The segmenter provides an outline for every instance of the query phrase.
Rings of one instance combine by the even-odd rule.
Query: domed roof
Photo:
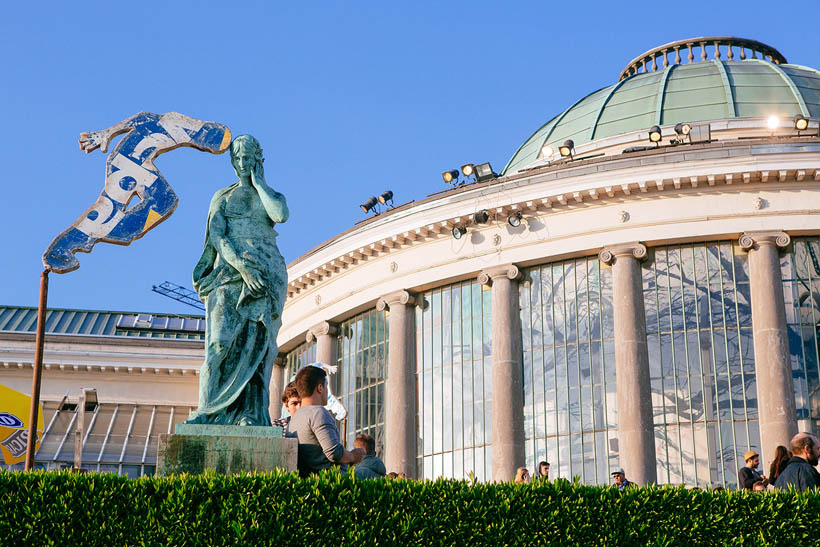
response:
[[[648,129],[654,125],[669,125],[732,118],[780,116],[789,117],[799,114],[808,117],[820,117],[820,71],[812,68],[787,64],[785,59],[774,49],[754,41],[727,37],[715,38],[698,38],[667,44],[638,57],[624,70],[618,83],[594,92],[581,99],[538,129],[516,152],[503,170],[502,175],[515,173],[537,160],[541,148],[546,144],[556,150],[566,139],[572,139],[576,146],[607,137]],[[716,47],[715,59],[706,60],[706,44],[721,45],[729,60],[720,60],[720,49]],[[669,64],[668,55],[675,51],[675,61],[679,63],[688,46],[689,52],[687,64]],[[757,50],[770,59],[746,58],[745,49]],[[693,61],[693,48],[702,47],[701,61]],[[655,68],[661,58],[665,69],[649,72],[648,60]],[[732,47],[740,48],[740,59],[735,59]]]

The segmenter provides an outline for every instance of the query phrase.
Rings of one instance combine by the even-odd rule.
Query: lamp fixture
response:
[[[378,201],[383,205],[387,205],[387,201],[388,203],[389,201],[391,206],[393,202],[393,192],[389,190],[387,190],[378,197]]]
[[[555,152],[552,147],[545,143],[540,150],[539,157],[542,159],[548,159],[553,156]]]
[[[469,163],[468,164],[462,165],[461,168],[461,173],[466,177],[472,176],[475,172],[475,168],[473,164]]]
[[[454,239],[458,240],[462,238],[462,236],[466,234],[467,230],[467,228],[463,226],[455,226],[452,230],[452,235]]]
[[[796,115],[793,119],[794,126],[795,130],[800,131],[807,130],[809,122],[807,118],[801,115]]]
[[[376,214],[379,212],[375,209],[379,201],[376,197],[372,196],[373,197],[368,198],[364,203],[359,206],[363,211],[365,213],[372,211]]]
[[[488,222],[490,214],[487,210],[482,210],[474,213],[473,218],[475,224],[484,224]]]
[[[571,159],[574,148],[574,141],[568,138],[559,148],[559,152],[562,157],[567,157],[568,155]]]
[[[692,127],[689,123],[679,123],[675,125],[674,130],[677,135],[682,138],[687,136],[690,134]]]
[[[479,182],[492,179],[497,177],[497,174],[493,170],[489,162],[485,162],[475,166],[474,169],[476,176],[476,180]]]
[[[449,184],[456,184],[457,180],[459,176],[459,170],[449,170],[442,173],[442,176],[445,182]]]
[[[767,118],[767,126],[773,136],[774,131],[779,127],[780,121],[779,117],[772,115]]]
[[[662,139],[662,133],[660,127],[654,124],[649,130],[648,137],[650,141],[656,144],[656,147]]]
[[[507,221],[509,225],[513,227],[517,227],[520,226],[522,219],[522,215],[520,212],[516,212],[508,217]]]

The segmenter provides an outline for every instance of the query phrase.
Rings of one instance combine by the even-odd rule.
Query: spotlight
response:
[[[802,131],[808,128],[808,119],[801,115],[796,115],[793,120],[794,122],[794,128],[798,131]]]
[[[655,125],[650,128],[649,133],[649,140],[657,145],[662,139],[662,135],[661,130],[659,126]]]
[[[674,130],[678,136],[683,137],[689,135],[692,128],[690,124],[686,123],[679,123],[675,125]]]
[[[489,219],[489,212],[486,210],[482,210],[475,213],[473,217],[474,223],[479,224],[485,224]]]
[[[476,180],[480,182],[483,181],[492,179],[498,176],[493,170],[489,162],[486,162],[475,166]]]
[[[442,173],[443,180],[447,183],[454,183],[458,178],[459,174],[459,170],[450,170]]]
[[[522,216],[520,212],[516,212],[508,217],[507,221],[509,225],[513,227],[517,227],[520,226],[522,220]]]
[[[767,121],[767,125],[768,127],[772,132],[778,128],[780,123],[780,119],[776,116],[772,116],[768,117]]]
[[[470,163],[461,166],[461,170],[462,174],[466,177],[472,176],[474,174],[475,170],[474,165]]]
[[[564,142],[559,148],[559,152],[562,157],[567,157],[568,155],[571,159],[574,146],[574,141],[570,139]]]
[[[541,159],[547,159],[551,158],[554,154],[554,149],[545,143],[541,148],[540,153],[539,155]]]
[[[368,213],[376,207],[378,201],[376,197],[371,197],[360,206],[364,213]]]
[[[393,196],[393,192],[389,190],[387,190],[382,194],[378,197],[378,201],[383,205],[387,205],[388,200],[392,206]]]
[[[467,228],[462,226],[455,226],[452,230],[452,234],[453,238],[457,240],[461,239],[462,236],[466,234],[467,230]]]

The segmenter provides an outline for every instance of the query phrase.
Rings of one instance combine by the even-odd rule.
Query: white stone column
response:
[[[613,266],[613,300],[619,445],[619,459],[628,479],[640,485],[656,482],[656,459],[646,329],[640,260],[646,257],[647,251],[643,244],[636,242],[603,248],[599,255],[600,261]]]
[[[309,329],[306,334],[306,342],[309,343],[316,341],[316,361],[330,365],[336,365],[337,357],[337,343],[336,336],[338,329],[337,325],[324,321]]]
[[[270,390],[270,413],[272,419],[276,419],[281,418],[282,405],[280,399],[286,385],[285,378],[286,357],[281,354],[275,358],[272,374],[272,378]]]
[[[493,481],[509,481],[514,478],[517,468],[525,464],[523,402],[523,383],[520,312],[518,289],[518,282],[522,276],[517,266],[509,264],[486,269],[477,277],[480,284],[492,286],[492,391],[493,395],[492,414]]]
[[[416,478],[416,395],[414,317],[415,297],[407,291],[401,290],[384,296],[377,301],[377,308],[380,312],[389,309],[389,320],[388,360],[385,387],[386,394],[385,409],[385,465],[388,472],[405,473],[408,478]]]
[[[756,377],[761,445],[760,450],[765,470],[778,445],[789,447],[791,438],[798,431],[797,425],[794,394],[779,256],[779,249],[789,245],[790,237],[784,232],[746,232],[739,239],[740,246],[749,252],[750,285]]]

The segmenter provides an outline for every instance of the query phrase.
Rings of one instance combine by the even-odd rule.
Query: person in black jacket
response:
[[[767,478],[760,473],[757,469],[760,463],[760,458],[758,453],[752,450],[750,450],[744,454],[744,458],[746,465],[740,469],[738,473],[739,485],[741,489],[752,490],[755,482],[762,481],[765,487],[768,483]]]
[[[791,487],[799,491],[809,490],[820,486],[820,475],[814,467],[818,464],[818,459],[820,455],[820,442],[816,436],[808,433],[799,433],[791,439],[791,450],[793,455],[788,464],[775,483],[775,488],[784,489]]]

